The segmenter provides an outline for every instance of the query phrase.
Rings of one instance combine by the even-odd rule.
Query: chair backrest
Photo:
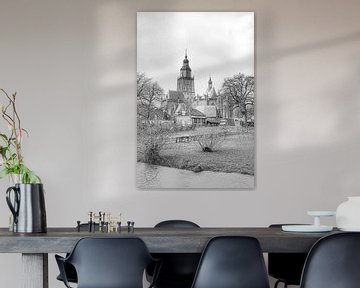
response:
[[[186,220],[166,220],[156,224],[154,227],[157,228],[200,228],[200,226],[193,222]]]
[[[299,285],[300,283],[301,276],[304,265],[307,255],[307,253],[268,253],[268,271],[269,275],[289,285]],[[281,228],[282,225],[291,225],[289,224],[271,224],[268,228]]]
[[[157,280],[156,287],[190,287],[193,281],[196,271],[201,255],[200,253],[159,253],[154,255],[155,257],[162,260],[162,266],[159,274]],[[168,228],[172,229],[181,228],[200,228],[200,226],[193,222],[186,220],[165,220],[155,225],[155,228]],[[148,269],[148,275],[153,275],[151,269]]]
[[[200,261],[198,269],[196,273],[192,288],[268,288],[269,284],[265,264],[260,245],[256,238],[244,236],[219,236],[211,239],[205,248]]]
[[[75,267],[78,279],[78,288],[86,287],[117,288],[142,288],[143,273],[145,268],[153,261],[144,242],[138,238],[82,238],[77,243],[67,260],[70,263]]]
[[[349,232],[347,233],[343,233],[333,234],[322,238],[316,242],[310,251],[306,261],[301,281],[301,288],[356,288],[360,287],[360,232]]]

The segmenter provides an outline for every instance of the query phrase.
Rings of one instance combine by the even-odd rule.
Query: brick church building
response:
[[[162,98],[161,108],[164,112],[164,117],[168,120],[172,120],[184,126],[195,125],[219,125],[222,119],[228,119],[240,117],[239,113],[232,107],[231,101],[217,92],[214,87],[211,77],[209,77],[207,90],[201,95],[195,95],[195,80],[190,67],[186,51],[182,66],[180,69],[180,74],[177,78],[177,90],[169,90],[167,94]]]

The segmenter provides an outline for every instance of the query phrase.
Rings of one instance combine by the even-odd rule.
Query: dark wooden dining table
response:
[[[71,251],[77,241],[84,237],[139,237],[145,242],[148,248],[151,253],[201,253],[209,239],[216,236],[227,235],[236,235],[251,236],[257,238],[264,253],[271,252],[277,252],[282,253],[291,252],[295,253],[308,252],[314,243],[323,236],[339,232],[336,230],[326,233],[305,233],[283,232],[280,227],[269,228],[265,227],[234,227],[212,228],[135,228],[133,232],[130,232],[125,228],[120,232],[105,233],[100,231],[92,232],[85,230],[78,232],[76,228],[48,228],[48,233],[39,233],[23,234],[10,232],[5,228],[0,228],[0,253],[22,253],[23,288],[48,288],[48,253],[66,253]]]

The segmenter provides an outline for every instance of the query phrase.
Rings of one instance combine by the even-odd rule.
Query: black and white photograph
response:
[[[137,187],[142,189],[183,188],[252,189],[255,185],[255,107],[254,42],[254,12],[137,12],[137,156],[136,175]]]

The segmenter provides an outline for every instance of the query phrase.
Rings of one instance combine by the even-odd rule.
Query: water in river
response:
[[[137,187],[144,189],[178,188],[216,188],[239,189],[250,189],[254,188],[254,176],[235,173],[229,173],[205,171],[196,173],[191,171],[186,170],[154,165],[138,162],[137,165]]]

